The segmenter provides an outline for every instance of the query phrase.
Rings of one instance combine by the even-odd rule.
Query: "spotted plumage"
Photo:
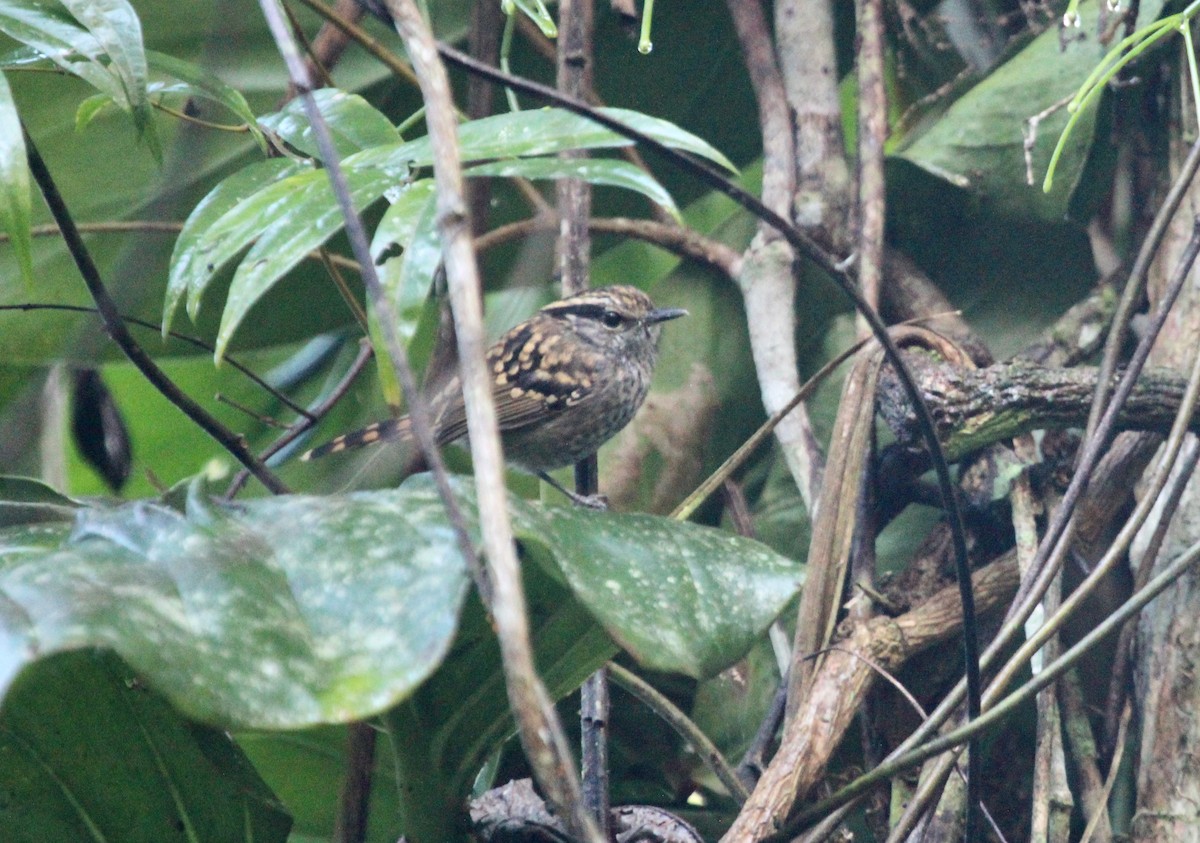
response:
[[[661,323],[686,314],[679,309],[657,309],[646,294],[633,287],[617,286],[590,290],[552,303],[506,333],[487,353],[500,431],[508,461],[530,472],[539,474],[585,459],[628,423],[644,400],[655,364]],[[457,375],[429,399],[438,444],[445,445],[466,435],[466,416]],[[378,442],[411,437],[408,417],[380,422],[337,438],[303,455],[306,460]]]

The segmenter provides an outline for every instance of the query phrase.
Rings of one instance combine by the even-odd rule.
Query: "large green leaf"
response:
[[[538,511],[527,525],[545,542],[574,593],[600,621],[611,636],[647,668],[702,678],[710,677],[740,658],[795,594],[803,581],[803,567],[756,542],[725,532],[637,513],[597,519],[578,509],[551,507]]]
[[[640,193],[667,210],[678,220],[679,216],[678,210],[669,193],[645,170],[627,161],[607,159],[580,159],[534,158],[501,161],[473,166],[465,173],[470,176],[524,177],[532,180],[573,178],[582,180],[594,185],[617,187]]]
[[[359,718],[386,708],[408,694],[440,663],[453,637],[468,578],[432,483],[423,476],[396,490],[324,498],[282,496],[219,509],[193,488],[184,514],[154,502],[79,509],[72,524],[37,524],[0,530],[0,587],[9,599],[0,620],[0,690],[29,662],[54,652],[93,646],[111,647],[183,711],[196,719],[232,726],[287,728]],[[750,541],[710,529],[637,515],[607,515],[513,501],[515,526],[522,541],[545,548],[576,594],[612,635],[649,666],[696,675],[709,675],[739,657],[794,593],[800,579],[797,565]],[[457,483],[458,492],[470,510],[470,483]]]
[[[187,722],[113,655],[87,651],[58,655],[18,682],[6,701],[0,722],[0,838],[9,843],[44,841],[117,841],[135,843],[187,840],[196,843],[264,843],[287,840],[291,820],[226,733]]]
[[[415,687],[440,661],[452,639],[467,581],[464,568],[434,497],[367,492],[338,499],[283,497],[254,502],[232,509],[213,509],[193,494],[186,516],[150,501],[80,512],[73,528],[41,525],[0,532],[0,586],[9,598],[1,623],[0,687],[7,687],[19,669],[38,655],[91,646],[110,646],[186,714],[204,721],[251,727],[287,728],[356,718],[384,709]]]
[[[402,139],[389,120],[360,96],[337,89],[325,88],[313,92],[312,96],[330,128],[335,150],[341,158],[371,147],[399,143]],[[298,97],[291,100],[278,112],[260,118],[259,123],[303,153],[314,158],[320,158],[317,144],[308,119],[303,99]]]
[[[193,314],[198,312],[203,288],[189,288],[188,280],[205,268],[196,264],[227,260],[223,253],[207,237],[216,223],[226,217],[250,197],[259,193],[263,188],[304,170],[308,165],[288,159],[278,158],[257,162],[244,168],[220,183],[193,209],[177,239],[172,260],[172,271],[168,285],[163,312],[163,327],[164,335],[170,328],[179,304],[189,292],[188,308]]]
[[[1046,195],[1041,187],[1047,164],[1069,115],[1061,102],[1080,86],[1106,52],[1096,41],[1098,2],[1082,3],[1082,22],[1072,37],[1063,38],[1058,27],[1049,27],[1003,65],[990,72],[915,139],[906,139],[898,156],[951,183],[987,198],[1001,211],[1014,214],[1034,213],[1049,221],[1062,220],[1091,148],[1095,109],[1080,118],[1060,161],[1054,189]],[[1045,110],[1044,118],[1037,127],[1037,140],[1030,152],[1035,183],[1027,184],[1025,137],[1026,121]],[[1162,2],[1142,3],[1138,18],[1143,24],[1157,16]]]

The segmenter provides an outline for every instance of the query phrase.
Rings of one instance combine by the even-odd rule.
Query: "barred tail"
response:
[[[374,423],[356,431],[339,436],[326,443],[308,451],[301,456],[301,461],[307,461],[331,454],[380,442],[398,439],[409,435],[411,425],[407,416],[399,419],[391,419]]]

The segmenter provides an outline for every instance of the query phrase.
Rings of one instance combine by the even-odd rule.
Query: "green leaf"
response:
[[[147,50],[145,54],[151,70],[171,77],[185,84],[180,92],[190,96],[202,97],[223,106],[243,122],[263,152],[267,151],[266,141],[251,109],[241,92],[227,84],[214,74],[194,64],[157,51]]]
[[[15,476],[0,476],[0,527],[56,521],[68,522],[73,518],[79,503],[62,495],[50,487],[35,479]]]
[[[34,285],[32,257],[30,176],[21,123],[7,78],[0,72],[0,224],[8,235],[16,255],[22,278],[31,293]]]
[[[333,838],[338,815],[339,790],[346,771],[346,728],[326,726],[302,731],[240,733],[234,737],[257,771],[293,814],[294,822],[289,842],[318,841],[325,843]],[[369,843],[396,843],[401,831],[398,825],[395,766],[387,740],[377,740],[371,782],[369,828],[365,840]]]
[[[188,290],[189,311],[194,317],[200,296],[223,265],[257,240],[235,272],[217,340],[215,359],[219,361],[245,317],[264,294],[313,249],[323,244],[342,227],[343,219],[324,172],[312,171],[293,175],[281,181],[268,181],[217,219],[210,216],[206,231],[189,219],[187,237],[181,236],[172,260],[167,309],[173,309],[182,289]],[[465,160],[509,159],[525,155],[547,155],[578,148],[598,148],[628,145],[628,141],[588,120],[562,111],[547,110],[500,115],[471,122],[460,127],[459,136]],[[412,183],[413,170],[431,165],[431,149],[427,138],[411,142],[374,146],[343,158],[342,164],[354,206],[360,211],[392,190],[402,190]],[[567,165],[547,162],[528,165],[529,172],[586,174],[603,183],[628,187],[650,195],[672,208],[669,197],[647,177],[615,162]],[[629,112],[616,111],[644,130],[675,146],[727,163],[723,157],[694,136],[664,121]],[[344,144],[356,144],[385,131],[373,118],[360,121],[348,119]],[[353,98],[330,95],[328,102],[345,104],[346,113],[360,116],[365,105],[355,105]],[[284,120],[278,125],[299,142],[307,143],[299,126]],[[525,165],[505,164],[516,173]],[[418,268],[407,259],[410,273]]]
[[[632,142],[587,118],[559,109],[548,108],[507,113],[469,122],[459,127],[459,138],[464,161],[477,161],[487,159],[549,155],[574,149],[611,148],[629,146]],[[693,153],[735,173],[736,169],[725,156],[700,138],[668,121],[631,110],[615,108],[602,108],[602,113],[619,120],[673,148]]]
[[[151,502],[79,512],[74,528],[41,525],[0,530],[0,587],[8,597],[0,640],[0,689],[6,689],[17,671],[36,656],[92,646],[110,646],[186,715],[225,726],[288,728],[360,718],[384,709],[412,691],[441,661],[452,638],[467,582],[465,568],[434,495],[414,496],[385,491],[333,499],[282,497],[251,502],[232,509],[213,509],[193,494],[185,516]]]
[[[116,104],[113,99],[106,94],[96,94],[81,101],[76,111],[75,126],[77,132],[82,132],[97,117]]]
[[[101,60],[105,53],[104,47],[94,34],[83,28],[60,7],[37,5],[11,0],[0,0],[0,31],[35,50],[69,73],[87,81],[99,90],[107,94],[125,110],[132,107],[127,93],[119,78],[111,72]]]
[[[991,200],[1000,211],[1019,215],[1033,212],[1046,221],[1059,222],[1064,216],[1091,149],[1095,109],[1079,117],[1059,162],[1055,188],[1048,194],[1041,191],[1042,176],[1069,116],[1065,107],[1055,106],[1078,89],[1104,55],[1092,38],[1062,40],[1058,27],[1050,27],[1004,64],[987,74],[916,138],[905,139],[898,156],[959,187]],[[1027,184],[1024,137],[1028,119],[1044,111],[1048,112],[1037,128],[1037,140],[1031,151],[1034,184]],[[1093,2],[1083,6],[1082,32],[1095,32],[1099,5]],[[1139,18],[1144,21],[1155,16],[1162,3],[1148,3],[1141,8]]]
[[[313,92],[313,96],[330,129],[337,154],[341,158],[372,147],[399,143],[402,139],[388,118],[368,103],[363,97],[332,88],[325,88]],[[280,111],[260,118],[260,124],[306,155],[317,159],[321,157],[307,115],[303,99],[296,96]]]
[[[415,335],[422,316],[431,281],[441,254],[435,221],[436,211],[435,182],[431,179],[424,179],[414,183],[403,190],[384,214],[375,232],[371,246],[372,257],[377,262],[385,260],[378,268],[381,285],[398,321],[396,327],[399,340],[407,345]],[[396,379],[394,367],[380,328],[378,315],[373,307],[369,311],[369,327],[378,362],[377,370],[385,400],[392,406],[401,406],[401,389]],[[401,254],[383,260],[395,250],[401,250]]]
[[[108,72],[119,80],[128,107],[139,133],[149,144],[156,158],[160,157],[161,150],[152,119],[152,112],[147,91],[148,67],[144,49],[141,25],[136,12],[127,0],[60,0],[96,40],[108,60]]]
[[[243,203],[260,193],[264,188],[310,168],[309,164],[281,158],[257,162],[244,168],[220,183],[193,209],[176,240],[166,294],[163,315],[164,335],[170,328],[179,304],[187,293],[189,314],[195,319],[208,282],[222,266],[247,244],[242,242],[232,249],[221,248],[230,245],[209,236],[218,223],[232,224],[233,219],[244,219]],[[249,222],[251,228],[263,221],[256,214]]]
[[[803,567],[754,541],[725,532],[647,515],[627,514],[596,518],[578,509],[548,507],[526,524],[546,543],[577,599],[581,600],[617,642],[647,668],[702,678],[715,675],[741,657],[799,589],[803,579]]]
[[[7,841],[122,841],[132,843],[172,840],[219,843],[231,841],[286,841],[292,820],[226,733],[187,722],[113,655],[90,651],[56,656],[20,679],[7,699],[0,720],[0,791],[6,796],[0,806],[0,839]]]
[[[235,332],[251,309],[267,291],[311,251],[319,247],[342,228],[344,219],[324,169],[300,173],[261,191],[211,228],[203,241],[215,248],[224,240],[232,246],[250,239],[264,219],[272,219],[272,224],[262,232],[241,262],[231,284],[215,345],[214,360],[220,362]],[[386,187],[386,178],[377,173],[357,170],[346,172],[346,182],[353,205],[359,211],[378,199]]]
[[[359,719],[392,706],[419,686],[444,658],[454,635],[467,583],[465,566],[431,480],[418,476],[398,489],[324,498],[281,496],[217,509],[194,487],[184,515],[152,501],[78,511],[74,525],[27,525],[0,530],[0,590],[9,598],[0,619],[0,692],[26,664],[56,652],[96,646],[112,648],[184,714],[225,727],[290,728]],[[705,676],[741,656],[798,587],[799,567],[754,542],[719,531],[647,516],[598,514],[512,502],[517,536],[537,554],[547,552],[585,607],[646,666]],[[471,516],[473,484],[456,478],[455,490]],[[585,638],[575,624],[568,646]],[[559,598],[547,604],[552,614],[564,601]],[[453,673],[465,668],[456,654]],[[572,662],[567,673],[584,669]]]
[[[533,159],[517,159],[473,166],[465,172],[469,176],[523,177],[530,179],[552,179],[577,178],[594,185],[617,187],[640,193],[669,211],[676,220],[680,219],[678,210],[669,193],[645,170],[627,161],[608,159],[577,159],[537,158]]]

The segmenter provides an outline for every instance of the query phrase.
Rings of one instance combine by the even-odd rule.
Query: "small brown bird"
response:
[[[657,356],[660,323],[686,315],[684,309],[658,308],[644,292],[624,285],[588,290],[547,305],[526,321],[509,330],[487,353],[487,363],[493,378],[493,392],[504,450],[509,462],[560,487],[545,473],[588,457],[629,422],[646,397]],[[460,380],[456,374],[429,401],[437,443],[444,446],[461,438],[468,432]],[[408,416],[379,422],[339,437],[302,455],[306,460],[378,442],[412,438]]]

